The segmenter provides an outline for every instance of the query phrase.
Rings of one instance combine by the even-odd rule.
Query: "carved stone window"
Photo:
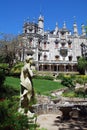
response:
[[[66,57],[68,53],[68,50],[65,48],[61,48],[60,50],[60,54],[62,57]]]

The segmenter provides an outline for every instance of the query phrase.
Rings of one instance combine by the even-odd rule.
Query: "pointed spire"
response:
[[[40,21],[44,21],[44,17],[40,14],[38,21],[39,20]]]
[[[58,30],[58,23],[56,21],[56,26],[55,30]]]
[[[76,23],[76,16],[74,16],[73,19],[74,19],[74,23]]]
[[[82,29],[82,35],[85,36],[86,35],[85,28],[84,24],[83,23],[81,27]]]
[[[64,20],[63,28],[66,29],[66,22]]]
[[[54,35],[57,35],[58,31],[58,23],[56,21],[56,27],[55,28]]]
[[[73,25],[74,31],[74,36],[78,36],[78,31],[76,22],[75,21]]]

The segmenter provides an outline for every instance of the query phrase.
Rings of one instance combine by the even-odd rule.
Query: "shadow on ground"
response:
[[[87,117],[83,118],[83,117],[79,119],[75,119],[65,120],[59,120],[56,116],[56,120],[55,120],[53,125],[58,127],[58,130],[87,130]]]

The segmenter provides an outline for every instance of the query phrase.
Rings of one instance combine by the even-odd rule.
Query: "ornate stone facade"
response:
[[[86,46],[87,44],[86,35],[84,25],[82,25],[82,33],[80,36],[78,33],[77,25],[75,22],[73,25],[73,33],[69,32],[71,31],[67,29],[65,21],[63,26],[61,29],[59,28],[57,22],[55,29],[52,31],[44,31],[44,19],[40,14],[39,20],[38,18],[38,23],[30,22],[25,22],[23,26],[23,34],[21,35],[23,39],[24,50],[22,51],[21,52],[21,60],[24,60],[27,53],[33,55],[34,61],[35,61],[36,69],[40,71],[53,71],[57,72],[64,71],[77,71],[77,60],[81,55],[81,45],[83,42]]]

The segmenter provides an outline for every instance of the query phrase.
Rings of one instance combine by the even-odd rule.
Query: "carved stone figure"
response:
[[[20,77],[21,83],[20,82],[21,86],[21,99],[20,100],[21,104],[21,108],[28,108],[29,107],[29,103],[31,99],[34,95],[34,93],[32,81],[33,73],[31,67],[31,65],[33,61],[32,58],[33,60],[32,56],[27,56],[26,58],[24,67],[22,68]]]

